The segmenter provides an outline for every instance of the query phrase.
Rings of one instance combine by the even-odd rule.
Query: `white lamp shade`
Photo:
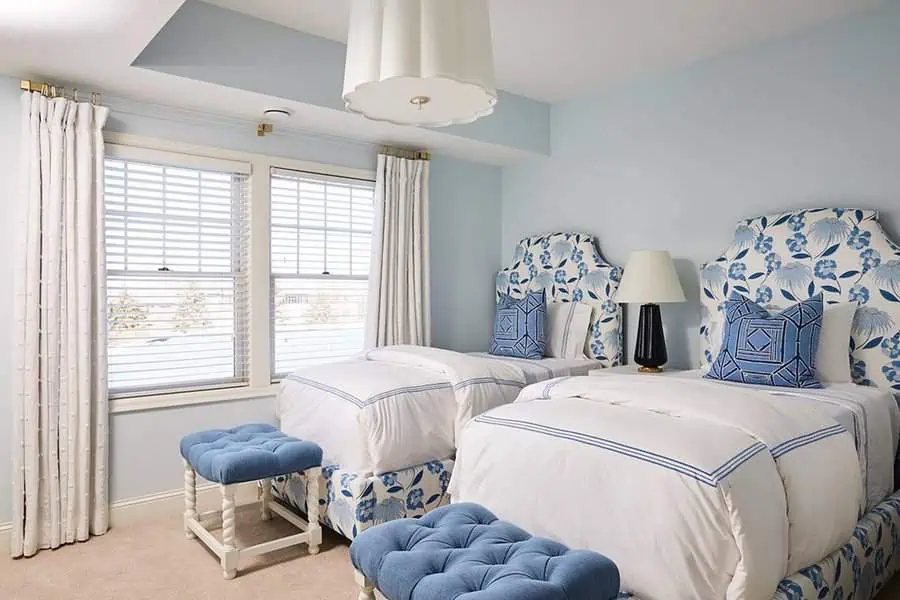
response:
[[[353,0],[349,30],[343,94],[346,108],[374,120],[403,124],[437,127],[470,122],[492,113],[497,97],[494,80],[491,32],[487,0]]]
[[[633,303],[650,304],[684,302],[686,299],[671,257],[667,251],[640,250],[632,252],[627,262],[615,299],[619,303]]]

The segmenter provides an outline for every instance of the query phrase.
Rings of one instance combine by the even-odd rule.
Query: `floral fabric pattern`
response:
[[[885,585],[900,569],[900,491],[891,496],[874,508],[859,521],[850,539],[840,548],[816,564],[805,568],[781,581],[772,600],[872,600]],[[617,600],[640,600],[635,596],[622,591]]]
[[[878,222],[878,211],[857,209],[829,209],[819,208],[752,218],[738,224],[732,244],[723,255],[701,267],[702,299],[703,303],[701,333],[704,346],[703,366],[708,369],[715,358],[711,353],[710,331],[721,331],[724,318],[722,306],[732,293],[738,293],[771,308],[783,308],[822,293],[826,305],[853,302],[859,305],[854,320],[849,349],[853,379],[858,384],[882,387],[900,396],[900,246],[888,239]]]
[[[334,465],[323,467],[320,483],[320,521],[350,540],[363,531],[377,524],[408,517],[419,517],[436,508],[449,503],[450,497],[447,490],[454,463],[453,458],[425,463],[398,471],[363,478],[357,473],[345,471]],[[277,478],[274,485],[274,495],[296,510],[306,513],[306,484],[304,474],[295,474],[289,477]]]
[[[591,326],[584,350],[588,357],[602,362],[605,367],[622,365],[624,345],[622,335],[622,308],[613,300],[622,275],[622,269],[607,262],[600,254],[593,236],[581,233],[553,233],[521,239],[515,250],[511,265],[498,273],[496,283],[498,299],[505,295],[520,299],[530,292],[544,291],[547,302],[581,302],[592,306]]]

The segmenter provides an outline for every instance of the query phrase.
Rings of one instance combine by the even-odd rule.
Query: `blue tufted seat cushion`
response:
[[[322,449],[317,444],[288,436],[269,424],[248,424],[230,429],[219,429],[196,432],[182,438],[180,445],[181,454],[201,476],[210,481],[225,484],[242,483],[302,471],[322,464]]]
[[[459,503],[440,508],[419,519],[402,519],[383,524],[361,533],[351,544],[351,561],[388,600],[605,600],[615,598],[619,589],[619,569],[607,558],[591,551],[573,550],[548,539],[534,537],[516,526],[500,520],[483,506],[470,503]]]

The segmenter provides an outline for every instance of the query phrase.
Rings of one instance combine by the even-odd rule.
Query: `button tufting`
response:
[[[270,425],[264,424],[252,424],[225,430],[211,430],[198,432],[184,437],[181,442],[181,454],[200,475],[211,481],[224,484],[240,483],[303,471],[311,467],[321,465],[322,449],[315,443],[290,437]]]
[[[571,551],[561,544],[542,538],[534,538],[512,524],[500,521],[484,508],[473,504],[455,504],[435,510],[417,521],[404,519],[383,524],[361,533],[351,545],[351,558],[355,567],[371,580],[388,600],[470,600],[469,593],[481,600],[543,600],[547,598],[565,598],[569,600],[594,600],[614,597],[618,589],[618,572],[611,561],[593,552]],[[389,542],[393,540],[415,540],[402,551],[386,550],[398,546]],[[490,595],[477,594],[493,588]]]

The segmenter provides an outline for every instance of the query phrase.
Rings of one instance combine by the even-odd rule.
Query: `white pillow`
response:
[[[823,319],[818,349],[816,355],[816,376],[819,381],[833,383],[852,382],[849,353],[849,344],[851,336],[852,324],[858,304],[852,302],[835,305],[826,305],[823,315]],[[724,327],[722,322],[717,321],[710,324],[709,334],[713,361],[718,357],[723,340]]]
[[[550,357],[571,359],[576,358],[585,358],[582,351],[589,327],[592,311],[591,307],[585,304],[576,302],[554,302],[547,305],[547,341],[545,351],[545,356]]]
[[[853,302],[849,303],[826,306],[823,315],[823,320],[818,349],[816,356],[816,371],[817,377],[821,382],[839,383],[852,381],[849,353],[849,346],[852,328],[852,324],[858,304]]]

